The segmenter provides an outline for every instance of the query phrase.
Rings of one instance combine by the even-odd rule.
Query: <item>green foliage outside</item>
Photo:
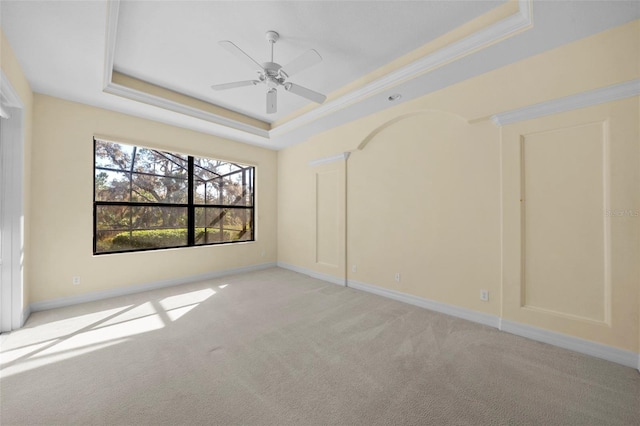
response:
[[[96,253],[156,248],[187,246],[188,209],[185,205],[189,201],[188,170],[189,160],[187,156],[106,141],[96,140],[95,151],[95,201],[102,204],[96,206]],[[217,160],[194,157],[193,162],[194,167],[192,192],[194,204],[202,205],[194,208],[194,222],[196,226],[195,245],[248,240],[252,238],[253,168]],[[233,207],[213,207],[212,204]]]
[[[185,245],[187,241],[187,229],[162,229],[160,230],[141,230],[129,232],[123,232],[118,234],[113,238],[112,243],[113,249],[133,249],[142,248],[165,247],[178,246]]]
[[[113,251],[133,249],[164,247],[173,247],[186,245],[187,239],[187,229],[159,229],[157,230],[136,230],[131,232],[125,231],[114,236],[113,239],[100,240],[100,251]],[[201,243],[208,243],[228,241],[234,241],[241,238],[241,230],[224,230],[222,239],[218,229],[207,229],[207,236],[204,228],[196,228],[196,244]]]

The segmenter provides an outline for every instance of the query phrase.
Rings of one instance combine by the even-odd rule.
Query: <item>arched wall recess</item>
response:
[[[363,150],[375,137],[386,129],[394,125],[399,122],[418,115],[427,115],[435,113],[445,113],[460,118],[466,124],[468,120],[456,114],[447,111],[431,109],[429,110],[424,110],[414,111],[402,114],[391,119],[378,126],[366,136],[358,146],[356,150]]]
[[[470,125],[467,119],[449,111],[425,109],[405,113],[392,118],[372,129],[347,159],[346,194],[346,243],[347,285],[357,288],[376,288],[475,311],[482,315],[499,315],[500,300],[499,143],[499,130],[490,124]],[[479,301],[480,290],[488,290],[493,297],[489,302]]]

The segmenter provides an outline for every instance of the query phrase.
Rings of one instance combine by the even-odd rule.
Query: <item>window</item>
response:
[[[254,240],[254,167],[212,159],[189,156],[102,140],[94,139],[94,254],[134,251],[228,243]]]

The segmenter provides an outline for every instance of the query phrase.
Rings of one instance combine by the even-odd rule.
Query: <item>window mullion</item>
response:
[[[187,245],[191,246],[195,245],[195,217],[194,194],[194,157],[188,155],[188,214],[187,220],[188,234],[187,232],[188,240]]]
[[[218,160],[168,153],[94,139],[93,232],[93,246],[94,254],[120,253],[182,247],[254,241],[255,206],[254,199],[254,167],[237,165]],[[205,228],[205,235],[199,239],[197,228],[199,223]],[[198,196],[199,184],[205,187],[203,197]],[[182,168],[177,172],[173,173],[174,164]],[[214,188],[219,191],[215,195],[207,193]],[[237,197],[239,189],[243,195]],[[234,167],[240,169],[229,172]],[[202,209],[203,217],[198,216]],[[213,173],[215,177],[207,179]],[[228,179],[229,189],[225,184]]]

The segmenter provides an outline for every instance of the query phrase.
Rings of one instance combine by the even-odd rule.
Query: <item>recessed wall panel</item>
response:
[[[610,281],[609,274],[608,222],[605,213],[607,205],[609,179],[606,123],[598,122],[526,135],[521,138],[522,208],[522,305],[527,308],[542,310],[560,315],[600,322],[608,322]]]
[[[338,267],[339,262],[339,244],[340,238],[338,194],[340,190],[339,183],[340,183],[338,170],[332,170],[316,173],[316,262],[321,264]]]

